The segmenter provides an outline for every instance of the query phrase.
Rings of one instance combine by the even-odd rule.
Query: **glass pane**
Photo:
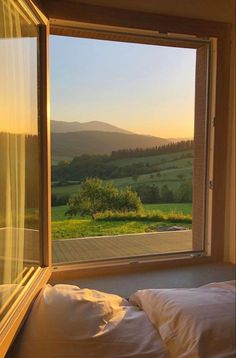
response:
[[[25,9],[17,2],[9,0],[0,0],[0,197],[0,276],[0,317],[4,314],[14,300],[19,294],[24,286],[40,264],[39,225],[39,189],[38,114],[37,45],[38,37],[37,26],[32,21]]]
[[[193,169],[195,158],[195,98],[196,62],[197,51],[193,49],[99,40],[51,36],[51,98],[52,180],[52,238],[53,262],[59,264],[148,255],[196,251],[203,249],[202,236],[194,237],[192,233],[192,211]],[[199,183],[205,181],[204,172],[198,171]],[[203,168],[205,163],[204,158],[200,157]],[[202,135],[204,141],[204,133],[197,132],[196,136]]]

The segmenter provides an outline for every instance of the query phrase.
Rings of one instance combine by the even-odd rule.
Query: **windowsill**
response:
[[[194,256],[189,253],[183,253],[168,255],[157,255],[142,257],[126,258],[91,262],[85,263],[81,263],[53,266],[52,269],[51,282],[70,280],[76,280],[81,278],[90,277],[111,276],[119,274],[141,273],[152,270],[167,269],[206,264],[210,264],[216,262],[211,256],[205,256],[201,254]]]
[[[98,276],[94,274],[89,277],[76,276],[66,277],[65,275],[62,279],[53,273],[49,283],[54,284],[60,283],[77,285],[82,288],[84,287],[98,290],[127,297],[132,293],[139,289],[156,288],[197,287],[212,282],[226,281],[235,279],[235,265],[227,263],[211,263],[204,260],[200,263],[198,258],[198,264],[185,263],[185,265],[179,264],[174,266],[150,268],[142,271],[138,270],[129,271],[126,268],[126,272],[118,272],[111,274],[109,269],[109,273]]]

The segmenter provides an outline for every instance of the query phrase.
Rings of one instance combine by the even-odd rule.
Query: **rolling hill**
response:
[[[144,135],[122,133],[114,132],[92,131],[76,131],[78,132],[60,133],[51,133],[52,159],[53,163],[66,159],[69,160],[76,156],[83,154],[110,154],[113,150],[117,150],[127,148],[145,148],[163,145],[169,143],[169,140],[157,137]]]
[[[94,131],[111,132],[122,133],[131,134],[132,132],[125,130],[110,124],[104,122],[98,121],[91,121],[83,123],[81,123],[76,121],[72,122],[60,121],[51,120],[51,132],[54,133],[64,133],[82,131]]]

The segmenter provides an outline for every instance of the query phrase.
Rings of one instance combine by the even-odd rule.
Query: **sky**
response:
[[[50,36],[51,104],[51,119],[70,122],[75,121],[84,122],[97,120],[102,121],[139,134],[147,134],[167,138],[174,138],[178,137],[185,138],[193,137],[194,117],[195,69],[196,53],[194,49],[188,49],[160,46],[127,43],[57,36]]]

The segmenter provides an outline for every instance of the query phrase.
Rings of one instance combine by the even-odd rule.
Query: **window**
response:
[[[52,36],[51,40],[52,158],[52,248],[54,265],[125,258],[132,259],[170,254],[205,254],[206,218],[208,191],[206,184],[208,179],[208,132],[209,66],[211,41],[173,36],[162,37],[151,34],[122,34],[117,30],[100,33],[95,31],[94,39],[86,38],[86,31],[79,29],[80,38]],[[105,202],[106,194],[109,199]]]
[[[42,234],[44,225],[42,218],[43,195],[41,146],[44,135],[41,131],[41,125],[43,104],[39,89],[43,82],[41,84],[40,74],[42,55],[38,45],[43,38],[41,34],[40,21],[31,8],[23,1],[8,1],[0,0],[0,142],[0,281],[0,330],[1,352],[5,350],[6,340],[5,330],[9,331],[9,321],[15,313],[17,318],[25,306],[18,308],[21,303],[33,298],[32,291],[41,288],[36,284],[43,278],[45,271],[42,267],[48,266],[43,252],[47,238],[43,238]],[[14,326],[17,320],[15,317]]]
[[[0,338],[0,354],[4,356],[30,305],[40,289],[50,276],[51,247],[50,242],[50,174],[48,118],[48,60],[47,51],[48,33],[48,22],[42,13],[29,0],[0,0],[0,110],[1,118],[0,129],[1,165],[0,176],[0,229],[1,233],[0,252],[0,301],[1,305]],[[195,124],[194,133],[195,151],[193,173],[194,178],[193,191],[193,256],[204,251],[215,260],[223,261],[225,223],[222,214],[225,210],[225,180],[227,132],[228,117],[230,28],[227,24],[144,13],[125,11],[118,9],[112,9],[81,4],[77,2],[52,2],[42,0],[50,22],[50,34],[135,43],[146,43],[150,45],[195,48],[196,54]],[[54,267],[54,278],[72,271],[68,267]],[[101,272],[107,272],[105,266],[112,272],[112,262],[101,263]],[[153,259],[156,265],[156,255],[148,255],[146,261]],[[75,272],[77,278],[80,267],[76,260]],[[94,275],[95,261],[90,264]],[[30,168],[31,176],[28,175],[26,168]],[[201,244],[205,236],[205,247]],[[17,118],[17,123],[14,129],[13,124]],[[36,142],[30,141],[34,135]],[[125,261],[125,269],[130,268]],[[208,232],[208,223],[212,223]],[[137,261],[142,258],[132,257]],[[73,251],[72,244],[69,250]],[[187,257],[182,254],[181,258]]]

